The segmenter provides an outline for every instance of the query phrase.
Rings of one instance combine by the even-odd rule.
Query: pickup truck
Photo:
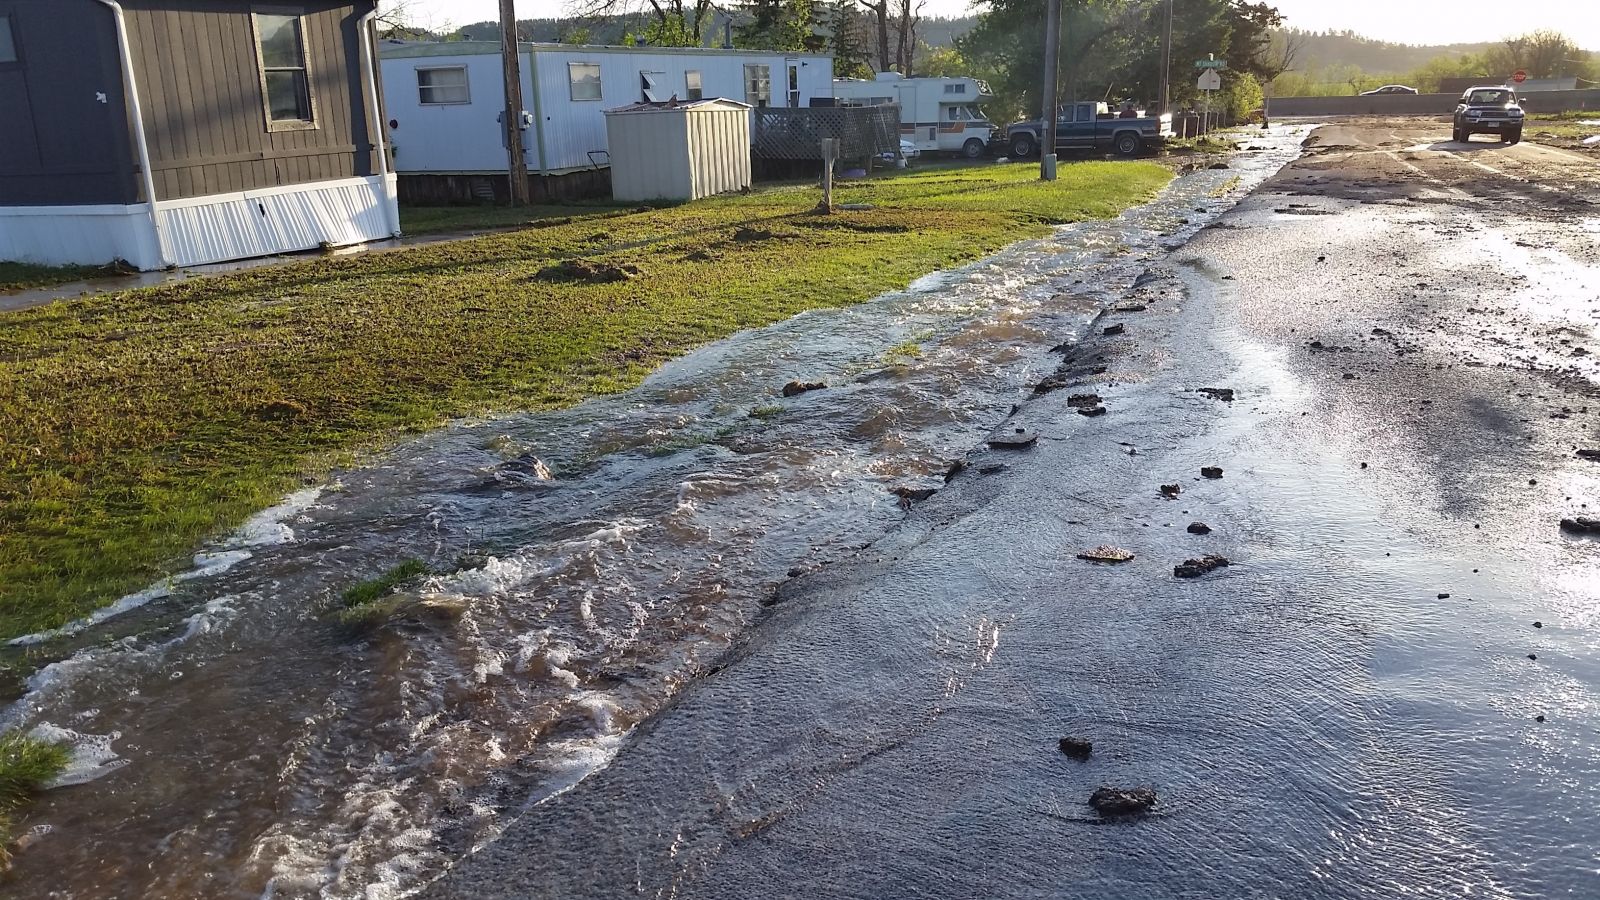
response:
[[[1056,146],[1058,150],[1073,149],[1111,150],[1122,156],[1135,156],[1145,151],[1159,149],[1172,134],[1171,116],[1128,118],[1117,118],[1105,102],[1080,102],[1061,107],[1056,130]],[[1018,158],[1028,158],[1037,154],[1041,145],[1041,121],[1035,120],[1011,125],[1006,130],[1005,141],[1011,155]]]

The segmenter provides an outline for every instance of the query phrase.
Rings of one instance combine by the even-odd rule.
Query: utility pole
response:
[[[1170,113],[1171,75],[1172,42],[1174,13],[1173,6],[1173,0],[1167,0],[1164,32],[1162,70],[1161,79],[1160,114]]]
[[[529,205],[528,179],[521,127],[523,103],[521,84],[519,48],[514,0],[499,0],[502,37],[502,51],[506,106],[504,118],[508,156],[511,204],[516,207]]]
[[[1059,74],[1059,66],[1062,0],[1046,0],[1047,13],[1046,18],[1044,60],[1043,107],[1040,138],[1041,180],[1056,181],[1056,134],[1058,118],[1057,90]]]

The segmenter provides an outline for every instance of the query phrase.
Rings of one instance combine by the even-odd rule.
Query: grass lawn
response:
[[[1579,144],[1585,139],[1600,133],[1600,125],[1583,125],[1578,123],[1600,121],[1600,111],[1570,112],[1550,114],[1535,114],[1528,116],[1524,126],[1525,133],[1532,139],[1567,147]]]
[[[583,218],[598,218],[625,212],[626,208],[596,202],[573,205],[542,205],[520,208],[486,205],[434,206],[402,206],[400,210],[402,229],[408,235],[421,235],[527,227],[548,227]]]
[[[633,386],[658,365],[697,346],[810,309],[855,304],[926,274],[1047,232],[1049,224],[1113,215],[1156,194],[1172,174],[1151,163],[1092,162],[1062,166],[1058,182],[1041,184],[1031,164],[908,173],[840,186],[838,199],[875,208],[823,217],[810,214],[819,192],[792,186],[650,211],[614,213],[456,242],[236,272],[7,314],[0,329],[0,635],[12,636],[62,624],[184,566],[194,548],[342,460],[455,417],[498,410],[556,408]],[[563,257],[640,268],[638,278],[599,284],[553,280],[538,273]]]
[[[102,267],[86,266],[48,266],[11,262],[0,262],[0,292],[47,287],[98,278],[112,277],[116,274]]]

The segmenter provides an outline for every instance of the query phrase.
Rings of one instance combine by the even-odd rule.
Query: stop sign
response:
[[[1518,84],[1524,83],[1529,78],[1525,70],[1517,70],[1513,76],[1513,81]]]

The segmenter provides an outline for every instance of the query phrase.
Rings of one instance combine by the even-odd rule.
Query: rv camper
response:
[[[968,77],[904,77],[895,72],[878,73],[874,80],[844,79],[834,81],[834,95],[842,106],[867,106],[899,104],[902,139],[910,142],[923,152],[942,151],[958,153],[973,160],[983,156],[996,130],[985,117],[979,104],[993,96],[984,82]]]

